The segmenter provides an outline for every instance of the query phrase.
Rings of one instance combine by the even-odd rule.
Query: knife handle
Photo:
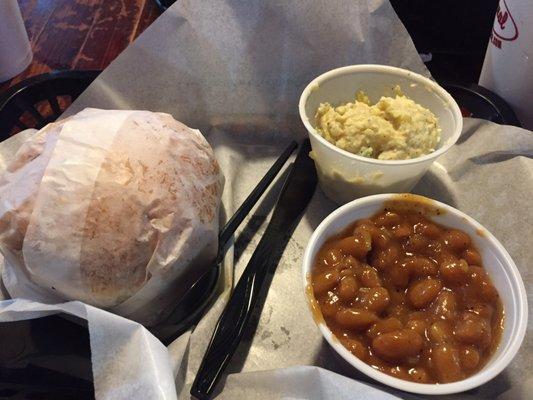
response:
[[[267,228],[247,266],[240,278],[218,322],[191,389],[191,395],[201,400],[210,399],[217,383],[235,351],[243,335],[248,322],[259,297],[262,285],[271,266],[273,252],[284,236],[267,227]]]

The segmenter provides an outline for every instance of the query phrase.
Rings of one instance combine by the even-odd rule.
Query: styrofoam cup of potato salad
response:
[[[309,134],[312,148],[311,155],[315,162],[321,188],[329,198],[339,203],[345,203],[360,197],[380,193],[410,191],[435,160],[449,149],[457,141],[462,129],[462,116],[459,108],[452,96],[431,79],[407,70],[391,66],[366,64],[343,67],[329,71],[319,76],[307,85],[300,98],[299,105],[300,116]]]

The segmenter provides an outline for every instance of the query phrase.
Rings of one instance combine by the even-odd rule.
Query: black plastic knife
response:
[[[240,278],[218,322],[191,389],[191,395],[201,400],[210,399],[218,381],[240,342],[258,299],[267,274],[273,274],[279,261],[274,261],[272,255],[281,250],[287,243],[288,239],[294,230],[313,195],[316,187],[317,179],[314,163],[309,157],[310,143],[307,139],[301,146],[292,168],[283,185],[271,219],[258,245]]]

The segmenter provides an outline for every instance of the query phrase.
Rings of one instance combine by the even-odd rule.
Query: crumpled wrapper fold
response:
[[[209,145],[200,133],[174,120],[171,115],[144,111],[116,111],[87,109],[63,121],[48,125],[24,143],[0,180],[0,247],[7,260],[3,275],[4,284],[12,297],[20,297],[47,303],[57,303],[66,300],[79,300],[149,325],[161,320],[187,288],[179,282],[201,274],[217,254],[218,210],[223,183],[218,164]]]

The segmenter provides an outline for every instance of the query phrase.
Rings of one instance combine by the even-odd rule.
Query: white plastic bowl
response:
[[[528,313],[526,291],[518,269],[508,253],[497,239],[477,221],[458,210],[445,204],[420,196],[405,194],[381,194],[355,200],[337,209],[321,222],[309,240],[304,256],[303,265],[303,283],[306,296],[312,296],[312,292],[309,288],[309,279],[316,255],[327,239],[340,232],[349,225],[360,219],[370,217],[384,208],[384,202],[402,197],[407,201],[426,204],[429,202],[443,212],[439,215],[428,217],[434,221],[445,226],[463,230],[469,235],[482,256],[483,265],[489,274],[500,295],[504,308],[505,317],[503,333],[499,347],[481,371],[466,379],[452,383],[440,384],[420,384],[392,377],[373,368],[353,355],[338,341],[324,322],[314,319],[324,337],[338,354],[358,370],[370,377],[386,385],[409,392],[428,395],[449,394],[470,390],[485,383],[500,373],[511,361],[518,351],[526,332]]]
[[[354,65],[331,70],[317,77],[304,89],[299,102],[299,114],[308,132],[321,188],[329,198],[341,204],[363,196],[379,193],[400,192],[409,192],[435,160],[449,149],[457,140],[461,133],[463,121],[459,107],[453,98],[435,82],[423,76],[404,69],[381,65]],[[338,148],[318,134],[314,127],[315,115],[320,103],[327,102],[336,105],[353,101],[357,91],[363,90],[374,104],[384,95],[391,96],[396,85],[400,86],[403,93],[417,103],[430,110],[437,116],[442,130],[440,143],[435,151],[427,155],[407,160],[380,160],[359,156]]]

